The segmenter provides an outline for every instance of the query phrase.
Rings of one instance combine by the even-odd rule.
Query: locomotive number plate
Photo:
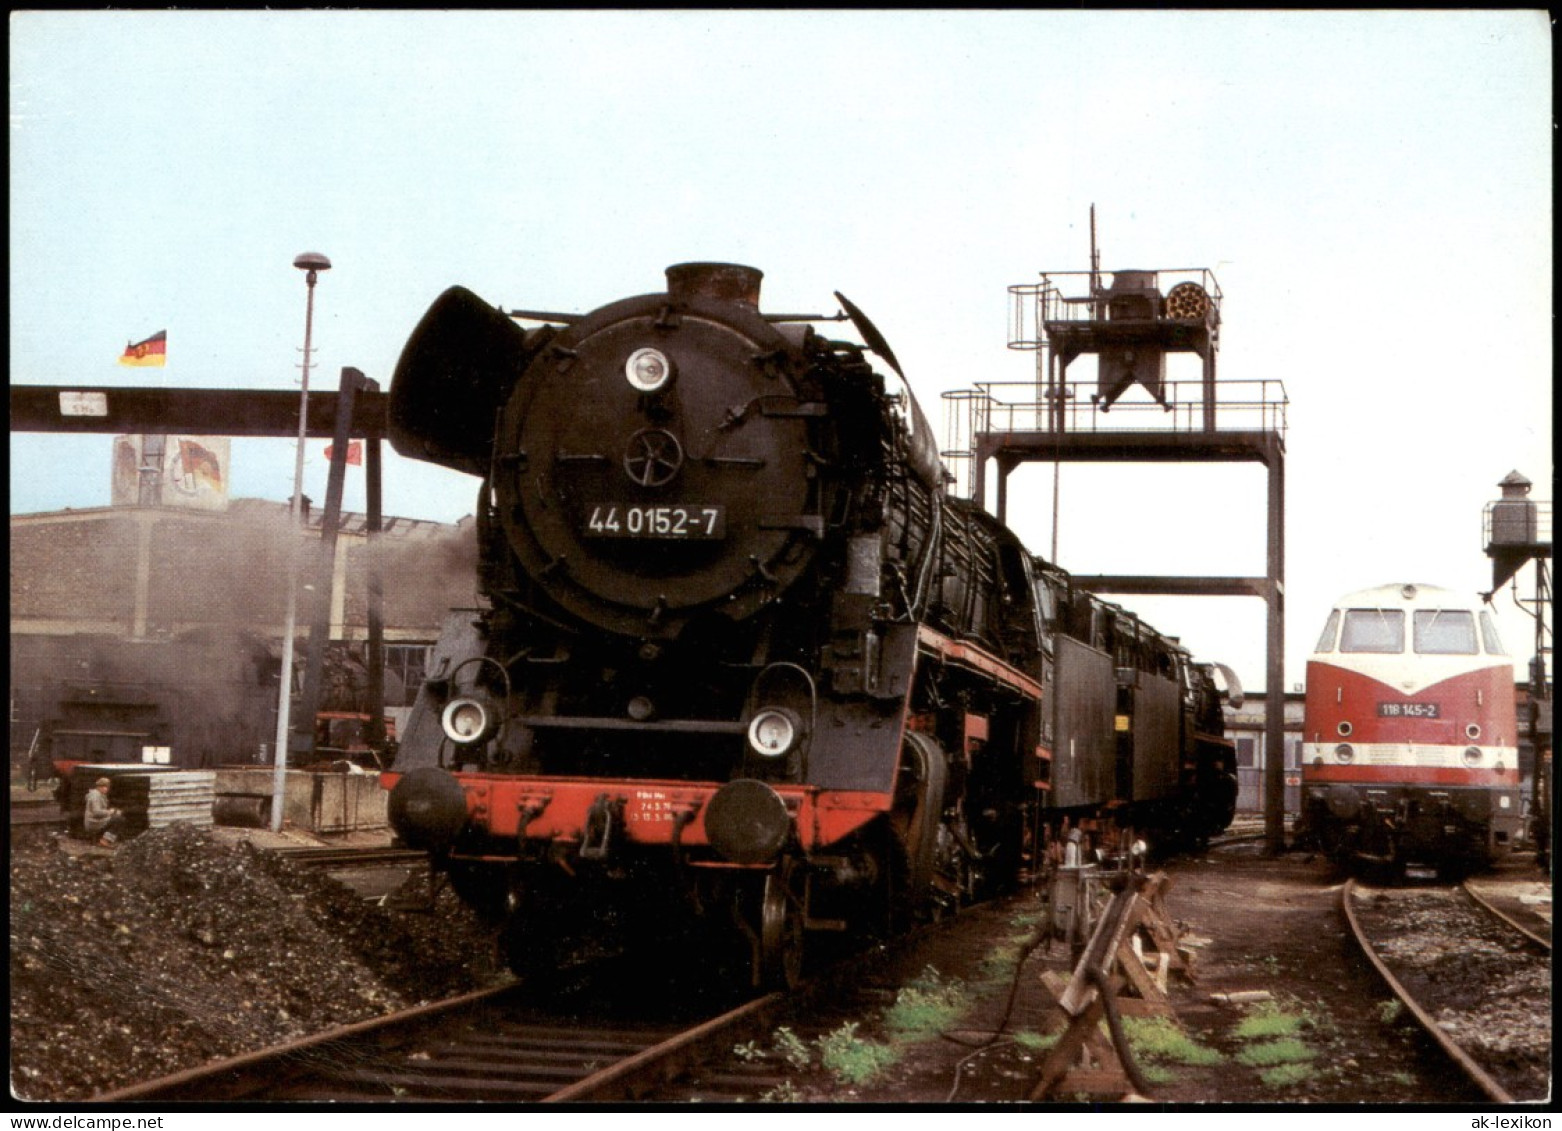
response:
[[[1378,702],[1378,716],[1384,718],[1405,718],[1436,719],[1440,717],[1440,706],[1435,703],[1412,703]]]
[[[628,539],[717,540],[725,537],[725,506],[681,505],[630,505],[614,503],[591,504],[582,532],[587,537]]]

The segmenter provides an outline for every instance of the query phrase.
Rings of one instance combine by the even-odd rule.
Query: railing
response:
[[[1048,342],[1046,323],[1080,323],[1107,319],[1107,304],[1113,295],[1101,282],[1113,272],[1045,272],[1038,283],[1010,286],[1009,349],[1039,350]],[[1222,293],[1212,272],[1203,268],[1185,268],[1144,272],[1164,297],[1181,282],[1197,283],[1212,300],[1205,322],[1212,327],[1218,325]]]
[[[1485,546],[1531,546],[1552,544],[1552,502],[1525,498],[1497,500],[1486,504],[1483,510],[1482,541]]]
[[[981,383],[967,402],[971,433],[1044,431],[1091,432],[1147,431],[1188,433],[1204,431],[1204,384],[1200,379],[1164,382],[1165,406],[1158,402],[1120,399],[1107,407],[1097,393],[1084,394],[1080,386],[1068,383],[1053,395],[1031,382]],[[1288,403],[1283,383],[1277,380],[1221,381],[1217,384],[1215,431],[1286,432]]]
[[[1103,403],[1094,383],[1064,384],[1056,395],[1034,382],[979,382],[974,388],[944,393],[946,443],[942,454],[956,478],[955,492],[968,496],[978,436],[996,433],[1075,433],[1125,432],[1207,434],[1203,380],[1184,380],[1164,382],[1165,405],[1148,399],[1143,390],[1130,391],[1136,399],[1120,399],[1109,406]],[[1214,432],[1275,432],[1283,438],[1287,428],[1288,400],[1283,383],[1277,380],[1218,381],[1215,385]]]

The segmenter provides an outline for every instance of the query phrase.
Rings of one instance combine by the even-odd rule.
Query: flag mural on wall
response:
[[[229,437],[178,435],[124,435],[116,437],[113,463],[112,504],[118,506],[177,506],[211,510],[225,510],[228,503],[228,474],[231,445]]]
[[[119,364],[129,366],[162,366],[166,365],[167,335],[166,331],[161,331],[139,342],[128,343],[119,359]]]
[[[180,438],[178,442],[179,451],[178,457],[181,462],[181,476],[190,481],[192,489],[199,486],[215,491],[222,491],[224,486],[221,462],[213,451],[192,439]]]

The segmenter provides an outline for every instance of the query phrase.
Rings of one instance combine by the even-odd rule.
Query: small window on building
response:
[[[388,692],[386,706],[411,706],[425,678],[427,658],[431,647],[426,644],[386,644],[385,649],[385,667],[389,684],[399,683],[403,691],[399,695]]]
[[[1404,613],[1400,610],[1368,609],[1352,609],[1345,612],[1339,651],[1346,653],[1368,653],[1395,654],[1404,652],[1405,638]]]
[[[1239,737],[1235,740],[1237,759],[1237,765],[1242,768],[1254,768],[1256,764],[1257,740],[1249,737]]]
[[[1417,610],[1414,615],[1414,651],[1419,654],[1443,654],[1474,655],[1478,650],[1474,617],[1468,610]]]
[[[1287,737],[1284,744],[1286,753],[1285,763],[1286,769],[1297,769],[1301,764],[1302,739],[1296,737]]]
[[[1501,641],[1496,628],[1494,620],[1488,611],[1482,611],[1479,615],[1481,630],[1486,652],[1491,655],[1499,655],[1504,656],[1508,654]]]
[[[141,751],[141,760],[143,764],[171,765],[171,746],[142,746]]]
[[[1332,610],[1329,616],[1320,638],[1315,648],[1316,653],[1333,652],[1339,623],[1339,610]]]

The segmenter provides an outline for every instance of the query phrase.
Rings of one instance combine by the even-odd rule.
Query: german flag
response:
[[[220,491],[222,487],[222,472],[220,462],[217,456],[207,448],[191,440],[179,439],[180,457],[185,474],[198,481],[203,480],[210,489]]]
[[[119,360],[119,364],[129,366],[164,366],[166,362],[167,331],[160,331],[142,341],[128,344]]]

